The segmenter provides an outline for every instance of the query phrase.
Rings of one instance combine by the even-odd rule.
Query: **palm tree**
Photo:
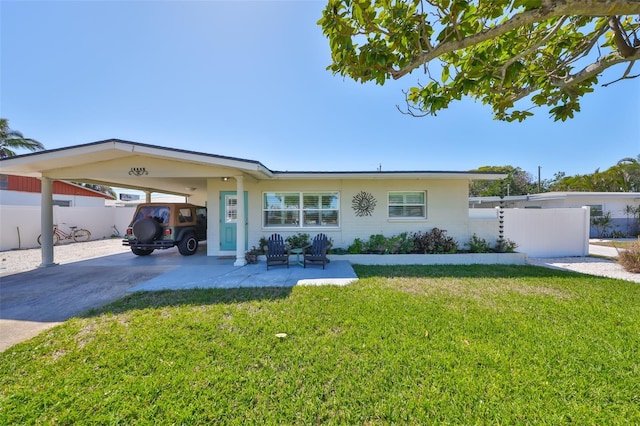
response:
[[[25,149],[32,152],[45,149],[44,145],[34,139],[26,138],[18,131],[10,129],[7,119],[0,118],[0,158],[4,158],[17,155],[13,149]]]

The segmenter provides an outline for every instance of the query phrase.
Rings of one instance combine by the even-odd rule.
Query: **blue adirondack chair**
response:
[[[269,266],[278,265],[285,265],[289,268],[289,254],[288,249],[281,235],[277,234],[273,234],[268,238],[267,243],[266,257],[267,263],[267,271],[269,268]]]
[[[329,263],[329,259],[327,257],[327,253],[329,245],[329,241],[326,235],[321,233],[316,235],[313,240],[309,252],[304,255],[304,267],[305,269],[308,261],[311,264],[322,264],[322,268],[325,269],[326,263]]]

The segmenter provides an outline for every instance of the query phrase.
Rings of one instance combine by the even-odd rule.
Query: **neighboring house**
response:
[[[610,236],[612,232],[622,235],[633,236],[638,235],[638,214],[640,214],[640,192],[548,192],[544,193],[519,196],[508,196],[503,198],[504,207],[509,208],[573,208],[586,206],[590,207],[592,223],[590,233],[590,237]],[[500,205],[501,197],[469,197],[469,207],[473,209],[480,208],[494,208]],[[607,214],[611,217],[608,226],[598,225]]]
[[[245,265],[244,253],[247,248],[258,244],[260,238],[276,233],[286,236],[302,232],[313,235],[322,232],[332,239],[334,247],[347,248],[356,238],[367,239],[373,234],[396,235],[402,232],[425,231],[435,227],[444,229],[462,245],[477,231],[469,216],[468,199],[469,183],[474,180],[493,180],[505,178],[505,174],[488,172],[437,171],[347,171],[341,172],[301,171],[295,172],[270,170],[258,161],[235,158],[111,139],[104,141],[17,156],[0,160],[0,172],[40,177],[44,192],[51,191],[51,181],[68,179],[99,182],[115,187],[138,189],[147,193],[158,192],[186,197],[194,204],[206,205],[208,209],[207,255],[236,255],[236,265]],[[52,206],[42,205],[42,224],[52,221]],[[52,263],[52,257],[43,245],[43,264]],[[488,231],[493,239],[498,236],[496,220]]]
[[[0,205],[25,206],[39,206],[41,202],[41,182],[38,178],[13,175],[0,174]],[[54,181],[52,184],[53,198],[53,205],[65,207],[100,207],[105,205],[105,200],[114,200],[112,196],[65,181]]]

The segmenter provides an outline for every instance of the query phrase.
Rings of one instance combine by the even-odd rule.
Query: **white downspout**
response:
[[[40,267],[47,267],[55,265],[53,255],[53,208],[52,181],[49,177],[41,176],[41,229],[42,241],[41,250],[42,262]]]
[[[238,176],[234,176],[236,183],[237,205],[236,237],[236,259],[233,266],[242,266],[246,265],[245,252],[245,225],[246,221],[245,214],[244,188],[242,175]]]

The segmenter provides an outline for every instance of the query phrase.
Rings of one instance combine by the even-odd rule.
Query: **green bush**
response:
[[[350,254],[360,254],[364,252],[364,244],[362,240],[360,238],[356,238],[352,244],[347,248],[347,252]]]
[[[474,233],[468,243],[464,245],[469,247],[469,251],[473,253],[486,253],[491,251],[491,247],[488,241],[483,238],[479,237]]]
[[[306,233],[299,233],[286,237],[285,242],[288,243],[291,248],[302,248],[306,246],[310,245],[310,235]]]
[[[446,231],[434,227],[431,231],[412,233],[405,232],[388,238],[381,234],[372,234],[366,242],[356,238],[346,251],[350,254],[403,254],[416,253],[423,254],[446,253],[455,253],[458,249],[457,243],[453,238],[446,235]]]
[[[392,254],[405,254],[414,252],[415,245],[413,240],[413,236],[410,236],[408,232],[403,232],[397,236],[391,237],[388,245]]]
[[[518,247],[517,243],[509,239],[498,239],[496,243],[496,245],[494,251],[498,253],[514,253],[516,248]]]
[[[390,252],[389,248],[390,242],[384,235],[380,234],[376,234],[370,236],[369,240],[365,244],[364,249],[366,253],[382,254]]]

